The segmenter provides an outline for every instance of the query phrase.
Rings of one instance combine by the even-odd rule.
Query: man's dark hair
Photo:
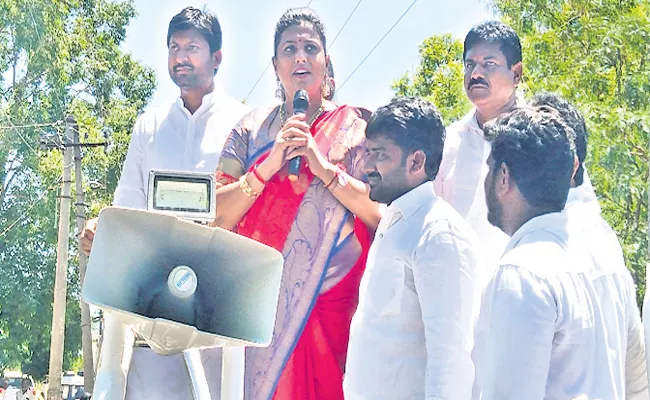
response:
[[[498,44],[506,59],[508,68],[522,61],[522,49],[520,39],[514,30],[509,26],[498,21],[489,21],[473,26],[464,39],[463,60],[465,60],[467,52],[473,47],[479,43]]]
[[[587,150],[588,132],[584,118],[582,116],[574,106],[558,94],[546,92],[540,92],[534,96],[531,102],[531,106],[548,106],[556,110],[564,121],[575,133],[575,142],[576,154],[579,161],[579,165],[574,177],[576,185],[579,186],[584,182],[584,168],[583,164],[586,158]]]
[[[321,17],[312,9],[308,7],[299,7],[295,8],[291,8],[284,12],[276,25],[274,40],[274,55],[277,56],[277,52],[281,39],[282,35],[289,27],[306,25],[313,29],[318,34],[323,46],[323,50],[327,55],[326,44],[325,29]]]
[[[388,104],[377,109],[371,116],[366,129],[366,138],[371,139],[379,137],[388,138],[401,149],[405,157],[418,150],[422,151],[426,154],[425,171],[429,180],[435,179],[441,163],[446,131],[440,115],[436,108],[432,103],[417,97],[399,97],[394,99]]]
[[[174,33],[191,29],[198,31],[208,43],[211,53],[221,50],[222,44],[222,32],[220,24],[215,14],[207,11],[202,11],[193,7],[187,7],[172,18],[169,24],[167,36],[167,46],[169,46],[171,37]]]
[[[558,212],[564,208],[571,183],[575,155],[574,132],[553,109],[544,106],[518,109],[486,124],[485,129],[487,136],[493,138],[491,153],[496,170],[502,163],[507,166],[513,179],[522,195],[532,207]]]

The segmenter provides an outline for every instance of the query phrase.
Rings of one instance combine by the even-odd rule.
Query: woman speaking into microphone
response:
[[[323,24],[319,16],[308,7],[287,10],[276,25],[273,63],[278,81],[278,92],[282,102],[278,106],[254,110],[240,121],[226,142],[217,171],[217,215],[215,224],[275,248],[284,254],[285,261],[273,341],[269,348],[246,348],[245,398],[250,399],[288,399],[318,400],[343,399],[342,380],[351,319],[357,305],[359,282],[364,270],[370,235],[380,220],[379,205],[369,199],[367,185],[363,182],[364,132],[366,124],[359,109],[330,102],[332,86],[327,73],[329,61]],[[297,173],[289,175],[289,160],[302,157]],[[294,99],[304,106],[302,89],[308,96],[306,110],[294,110]]]

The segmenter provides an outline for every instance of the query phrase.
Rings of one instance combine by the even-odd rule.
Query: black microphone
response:
[[[306,114],[307,110],[309,106],[309,99],[307,91],[303,89],[296,91],[293,101],[293,115],[300,114]],[[297,156],[289,160],[288,169],[289,178],[292,182],[298,180],[301,163],[301,156]]]

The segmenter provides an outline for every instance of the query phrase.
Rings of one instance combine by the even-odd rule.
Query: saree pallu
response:
[[[342,383],[351,319],[357,307],[359,282],[363,273],[370,240],[368,230],[324,187],[324,183],[313,175],[303,160],[298,181],[293,182],[288,179],[286,166],[270,179],[262,193],[237,226],[237,232],[281,251],[285,259],[273,340],[269,348],[246,348],[245,399],[303,400],[326,400],[343,399]],[[363,175],[361,168],[364,152],[364,130],[366,125],[357,109],[343,106],[324,114],[314,122],[311,130],[320,152],[351,176],[360,179]],[[274,140],[268,131],[279,111],[277,107],[270,110],[256,110],[243,119],[233,131],[224,148],[216,179],[222,183],[232,182],[245,171],[249,171],[267,157]]]

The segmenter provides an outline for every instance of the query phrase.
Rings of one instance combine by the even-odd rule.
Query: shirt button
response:
[[[380,233],[379,236],[379,238],[383,238],[383,233]]]

